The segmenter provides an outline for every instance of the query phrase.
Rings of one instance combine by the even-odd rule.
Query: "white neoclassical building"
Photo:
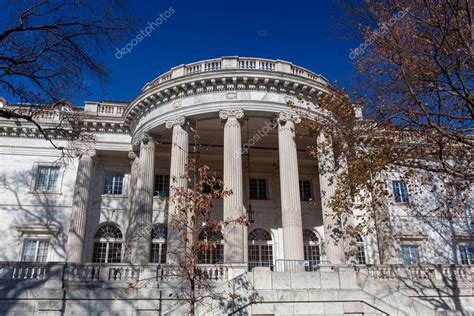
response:
[[[232,291],[231,304],[209,303],[199,307],[199,314],[235,314],[434,315],[443,311],[468,314],[474,312],[471,264],[474,259],[472,209],[472,199],[465,205],[461,216],[449,221],[438,212],[441,198],[429,188],[439,183],[406,182],[396,174],[385,179],[393,190],[382,223],[374,221],[371,234],[354,236],[350,243],[356,250],[350,258],[346,255],[347,241],[334,241],[331,228],[336,224],[326,203],[335,189],[330,173],[318,172],[332,167],[338,158],[327,135],[322,134],[314,138],[299,132],[297,123],[301,120],[287,104],[303,95],[313,120],[331,121],[331,115],[315,105],[316,95],[325,92],[327,81],[324,77],[286,61],[231,56],[176,66],[144,86],[140,94],[130,102],[86,102],[82,108],[53,107],[41,112],[37,120],[45,126],[53,126],[72,110],[81,114],[85,131],[94,135],[96,142],[75,157],[61,158],[61,153],[40,137],[37,129],[23,121],[0,119],[0,227],[0,314],[83,315],[115,315],[182,314],[184,305],[171,294],[180,290],[166,272],[176,263],[177,233],[167,222],[177,207],[168,201],[173,179],[179,179],[177,185],[185,188],[188,184],[183,177],[190,155],[207,165],[233,194],[213,202],[213,218],[234,219],[244,215],[251,220],[248,226],[239,226],[216,233],[203,228],[199,238],[208,238],[210,234],[222,242],[200,258],[201,266],[215,276],[216,288]],[[308,155],[306,147],[316,143],[326,145],[323,156],[315,159]],[[29,105],[10,105],[3,101],[0,105],[20,112],[31,110]],[[152,223],[153,229],[143,238],[140,228],[143,223]],[[130,289],[129,284],[148,278],[151,284]],[[355,213],[349,221],[356,223],[365,214]]]

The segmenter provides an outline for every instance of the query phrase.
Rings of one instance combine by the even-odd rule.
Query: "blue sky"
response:
[[[358,41],[339,40],[335,35],[334,25],[337,8],[332,0],[292,1],[251,1],[247,0],[233,1],[200,1],[178,0],[151,1],[139,0],[130,2],[130,13],[140,19],[137,28],[144,29],[152,21],[171,7],[176,11],[169,18],[121,59],[115,59],[115,51],[105,52],[102,57],[112,73],[110,81],[103,89],[95,88],[92,95],[85,96],[85,100],[129,100],[138,95],[143,85],[176,65],[222,56],[231,56],[258,57],[287,60],[323,75],[331,81],[336,80],[340,83],[348,83],[354,73],[349,56],[349,49],[358,46]],[[134,36],[118,44],[118,48],[126,45]],[[75,100],[80,105],[84,100]]]

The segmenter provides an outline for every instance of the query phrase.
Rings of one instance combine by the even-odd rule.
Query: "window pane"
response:
[[[250,199],[267,199],[267,190],[266,179],[250,179],[249,187],[250,195]]]
[[[124,175],[123,173],[113,172],[108,172],[107,170],[105,180],[104,194],[114,195],[118,195],[122,194],[123,186],[123,181]]]
[[[168,175],[156,175],[155,178],[155,190],[154,195],[157,196],[163,197],[167,197],[169,196],[170,182],[170,176]]]
[[[461,259],[461,264],[469,264],[473,263],[474,255],[474,247],[463,246],[459,246],[459,248]]]
[[[406,264],[419,264],[420,262],[419,247],[415,245],[402,245],[402,251],[403,263]]]
[[[395,202],[400,203],[409,203],[409,198],[407,185],[405,182],[401,181],[393,181],[392,184],[393,188],[393,192],[395,200]]]
[[[357,247],[357,260],[358,264],[366,264],[365,248],[363,244],[358,244]]]
[[[59,167],[53,167],[49,168],[50,172],[49,173],[49,177],[48,182],[47,191],[56,191],[57,187],[58,180],[59,176]]]
[[[37,262],[45,262],[47,261],[47,257],[48,251],[49,242],[44,240],[40,240],[42,241],[38,241],[38,245]]]
[[[30,262],[34,262],[35,260],[36,253],[37,241],[35,240],[26,240],[24,241],[23,252],[23,261]]]
[[[216,245],[216,247],[212,249],[212,263],[215,264],[219,263],[223,263],[224,259],[224,245],[220,244],[218,245]]]
[[[249,187],[250,189],[250,198],[253,199],[258,199],[258,193],[257,188],[258,190],[257,180],[255,179],[250,179]]]
[[[114,243],[109,243],[109,248],[107,258],[107,262],[112,263],[120,263],[121,261],[122,242],[116,242]]]
[[[38,169],[35,187],[35,190],[40,191],[56,191],[59,177],[59,173],[60,167],[39,166]]]
[[[311,182],[307,180],[301,180],[303,181],[299,181],[300,197],[301,201],[310,201],[312,198],[311,186]]]
[[[164,264],[166,263],[167,249],[167,245],[168,244],[164,243],[162,244],[161,245],[160,262],[160,263]]]
[[[48,253],[49,241],[44,240],[25,239],[23,246],[23,254],[22,261],[29,262],[46,262]]]
[[[92,262],[97,263],[105,263],[106,261],[106,255],[107,243],[105,242],[95,242],[94,244],[93,253]]]

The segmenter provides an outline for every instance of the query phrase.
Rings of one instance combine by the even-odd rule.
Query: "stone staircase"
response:
[[[466,272],[460,286],[463,298],[453,296],[453,291],[443,280],[435,279],[432,270],[427,270],[422,267],[415,267],[391,266],[391,272],[387,270],[381,273],[381,266],[377,266],[378,272],[369,267],[345,266],[332,266],[328,265],[311,272],[274,272],[264,268],[258,268],[237,277],[221,287],[220,292],[231,293],[229,301],[215,302],[207,301],[198,308],[200,315],[220,315],[224,314],[237,315],[340,315],[467,315],[474,314],[473,298],[471,294],[471,281]],[[432,296],[426,296],[428,288]]]
[[[423,266],[389,265],[358,266],[340,265],[320,265],[310,272],[278,272],[285,269],[258,267],[247,273],[247,264],[236,265],[202,266],[212,278],[216,291],[222,294],[222,300],[206,300],[196,308],[199,315],[401,315],[474,315],[474,303],[471,266],[427,265]],[[92,264],[70,265],[62,263],[35,264],[11,262],[0,262],[0,315],[101,315],[105,312],[109,315],[182,315],[187,313],[187,303],[176,298],[176,294],[184,286],[175,267],[154,265],[136,266],[125,264]]]

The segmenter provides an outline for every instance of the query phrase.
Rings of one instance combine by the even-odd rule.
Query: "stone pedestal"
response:
[[[303,239],[301,205],[299,190],[299,178],[297,154],[297,149],[295,141],[295,123],[299,122],[300,118],[289,113],[280,113],[278,120],[279,167],[280,171],[281,204],[282,214],[283,240],[283,248],[284,258],[286,261],[285,271],[298,271],[305,268],[299,266],[295,260],[304,260]]]
[[[336,175],[335,162],[331,135],[321,132],[317,139],[318,153],[319,175],[322,213],[323,217],[326,258],[332,264],[340,264],[345,263],[344,244],[341,222],[341,218],[336,216],[328,204],[335,192],[336,180]]]
[[[223,206],[223,217],[225,221],[233,221],[244,216],[243,193],[242,165],[241,138],[241,125],[239,120],[243,118],[244,114],[243,110],[224,110],[219,112],[219,117],[225,121],[224,130],[224,174],[223,172],[225,190],[233,191],[231,195],[224,197]],[[237,223],[232,223],[225,228],[224,235],[225,246],[224,257],[225,262],[245,262],[245,247],[244,242],[247,237],[247,226]]]
[[[176,192],[188,186],[187,173],[186,166],[188,162],[189,140],[188,132],[185,128],[185,117],[179,117],[165,123],[167,128],[172,128],[173,133],[172,138],[170,177],[170,193],[168,213],[168,228],[167,251],[167,264],[176,264],[182,261],[185,257],[186,249],[186,245],[182,238],[187,232],[186,227],[182,222],[187,220],[186,214],[179,214],[180,204],[176,198]]]
[[[80,263],[84,261],[84,242],[87,223],[91,187],[94,162],[96,155],[96,151],[91,151],[82,153],[79,160],[73,200],[71,221],[68,233],[67,250],[67,261],[69,262]]]

